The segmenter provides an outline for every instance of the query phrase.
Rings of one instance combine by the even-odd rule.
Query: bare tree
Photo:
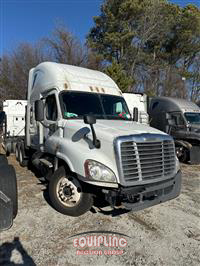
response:
[[[191,90],[190,95],[190,99],[195,102],[199,102],[200,100],[200,52],[195,58],[194,63],[192,69],[192,79],[190,81]]]
[[[3,56],[0,65],[0,81],[1,95],[0,95],[2,99],[8,98],[13,99],[26,99],[26,94],[28,82],[28,74],[30,69],[34,67],[41,62],[49,59],[43,52],[39,43],[35,46],[27,43],[22,43],[12,53],[8,55]]]
[[[51,37],[49,38],[45,38],[43,39],[44,45],[48,47],[52,59],[53,58],[55,62],[56,61],[60,63],[62,63],[80,66],[85,66],[87,63],[87,50],[76,37],[63,26],[58,26],[54,31]]]
[[[34,45],[27,43],[21,43],[12,53],[3,56],[0,62],[0,99],[25,99],[27,90],[28,82],[28,76],[30,69],[36,66],[40,63],[44,61],[55,61],[60,63],[64,63],[73,65],[82,66],[94,69],[102,69],[101,57],[97,55],[85,46],[81,44],[81,42],[63,27],[57,27],[53,33],[52,38],[46,38],[38,42]]]

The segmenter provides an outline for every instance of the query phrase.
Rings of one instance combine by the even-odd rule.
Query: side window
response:
[[[152,106],[152,111],[154,109],[158,106],[159,102],[154,102]]]
[[[185,125],[184,119],[183,118],[181,114],[179,113],[175,113],[171,114],[172,119],[174,119],[175,123],[177,126],[184,125]]]
[[[58,114],[57,109],[57,107],[55,95],[51,95],[47,97],[46,100],[45,106],[46,108],[45,107],[46,111],[46,119],[52,121],[56,121],[57,119]]]
[[[123,111],[123,107],[121,102],[118,102],[114,104],[113,109],[114,107],[113,114],[122,113]]]

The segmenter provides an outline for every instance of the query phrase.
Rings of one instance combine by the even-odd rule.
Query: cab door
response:
[[[172,119],[174,120],[174,124],[171,128],[171,132],[170,134],[175,137],[180,137],[180,133],[182,136],[186,130],[186,122],[181,112],[172,112],[171,114],[170,112],[171,118]]]
[[[58,116],[58,108],[57,103],[56,96],[54,93],[49,95],[45,98],[45,107],[44,114],[45,118],[44,135],[44,143],[50,136],[54,135],[58,128],[57,126]]]

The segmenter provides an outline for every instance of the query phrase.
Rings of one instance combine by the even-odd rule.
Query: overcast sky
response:
[[[68,28],[72,32],[83,42],[93,23],[92,17],[100,14],[100,6],[103,0],[26,0],[0,0],[0,56],[12,50],[15,46],[21,42],[34,42],[45,36],[49,36],[56,24],[56,21],[62,21]],[[200,0],[174,0],[170,2],[179,3],[182,7],[189,3],[193,3],[200,6]]]

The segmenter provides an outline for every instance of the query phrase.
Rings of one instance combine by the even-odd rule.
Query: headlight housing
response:
[[[104,165],[96,161],[92,160],[86,160],[84,166],[85,170],[85,174],[88,178],[96,181],[105,182],[116,183],[116,177],[114,173],[113,173],[111,169],[110,169]]]

